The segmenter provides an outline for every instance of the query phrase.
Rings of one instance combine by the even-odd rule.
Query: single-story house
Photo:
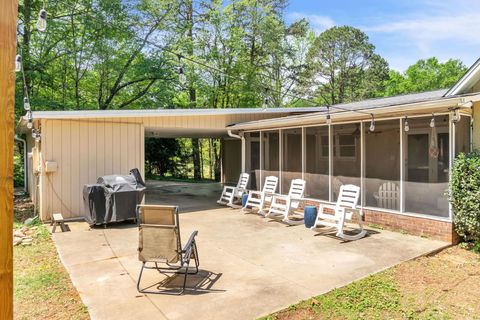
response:
[[[452,222],[452,212],[447,195],[451,168],[456,154],[480,147],[480,60],[478,60],[458,82],[450,89],[353,102],[326,107],[250,109],[218,109],[71,111],[33,111],[31,123],[40,134],[36,140],[27,134],[28,162],[28,189],[33,198],[38,197],[40,217],[48,221],[54,212],[61,212],[65,218],[83,217],[82,188],[84,184],[94,183],[99,176],[110,174],[127,174],[130,168],[138,167],[144,175],[144,137],[211,137],[222,138],[222,183],[234,183],[240,172],[250,172],[250,188],[260,189],[266,175],[274,175],[280,178],[279,192],[286,193],[293,178],[303,178],[307,182],[306,197],[335,203],[341,184],[351,183],[361,187],[361,206],[367,223],[454,242],[455,238]],[[17,131],[27,133],[28,118],[22,118]]]

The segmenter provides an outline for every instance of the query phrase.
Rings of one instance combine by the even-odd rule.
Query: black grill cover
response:
[[[85,214],[85,218],[89,225],[100,224],[105,223],[105,203],[104,186],[99,184],[93,184],[89,185],[84,185],[83,192],[84,208],[89,211]]]
[[[144,195],[145,185],[138,169],[132,169],[129,175],[110,175],[99,177],[96,185],[84,185],[84,198],[85,206],[89,211],[86,218],[90,225],[97,224],[103,224],[136,218],[136,206],[141,203]],[[100,193],[100,189],[103,193],[103,199]]]

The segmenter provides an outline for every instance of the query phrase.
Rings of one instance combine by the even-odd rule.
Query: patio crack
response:
[[[115,259],[117,260],[121,267],[125,272],[125,275],[126,273],[135,285],[136,281],[131,275],[124,265],[120,260],[114,249],[111,246],[106,234],[104,230],[102,230],[102,232],[103,236]],[[153,301],[148,295],[144,294],[142,295],[152,304],[154,308],[158,310],[158,311],[164,318],[168,320],[169,319],[162,311]]]

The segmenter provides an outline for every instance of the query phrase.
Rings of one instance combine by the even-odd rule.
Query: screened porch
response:
[[[361,187],[361,207],[366,209],[432,218],[450,221],[452,217],[448,199],[449,170],[457,153],[470,151],[471,119],[469,115],[450,113],[434,114],[429,114],[375,120],[372,127],[372,120],[364,120],[244,132],[245,144],[245,171],[251,174],[250,189],[260,189],[266,176],[273,175],[280,178],[278,193],[287,193],[292,179],[301,178],[306,181],[306,197],[335,203],[341,184],[353,184]]]

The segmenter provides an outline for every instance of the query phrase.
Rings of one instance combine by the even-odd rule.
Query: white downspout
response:
[[[245,139],[243,135],[244,134],[233,134],[231,130],[227,130],[228,135],[231,137],[236,138],[241,140],[241,171],[244,172],[245,172],[245,150],[246,148],[245,143]]]
[[[24,171],[24,190],[26,194],[28,191],[28,180],[27,167],[27,163],[28,159],[27,158],[27,145],[26,140],[19,138],[16,134],[14,137],[15,142],[16,141],[18,141],[23,143],[23,153]]]

